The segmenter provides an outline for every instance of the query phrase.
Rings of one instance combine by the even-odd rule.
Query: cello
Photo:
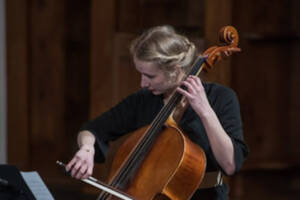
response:
[[[193,194],[202,182],[205,173],[206,165],[206,159],[204,151],[200,147],[189,140],[187,136],[183,133],[178,125],[180,119],[188,105],[186,98],[177,92],[174,92],[172,96],[155,118],[150,125],[139,129],[133,132],[122,145],[115,156],[109,177],[108,187],[113,190],[119,191],[130,199],[166,199],[179,200],[190,199]],[[203,56],[199,56],[187,75],[199,75],[202,70],[209,70],[216,63],[233,52],[237,51],[238,37],[237,31],[232,27],[228,26],[221,29],[220,34],[220,41],[226,43],[226,46],[212,47],[205,51]],[[122,198],[106,191],[101,193],[98,199],[117,199]]]

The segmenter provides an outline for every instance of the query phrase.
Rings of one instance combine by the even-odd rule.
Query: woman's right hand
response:
[[[94,146],[90,145],[82,145],[70,162],[66,165],[66,171],[70,171],[70,175],[75,178],[78,179],[83,179],[87,178],[92,175],[93,171],[94,163],[94,157],[95,151]]]

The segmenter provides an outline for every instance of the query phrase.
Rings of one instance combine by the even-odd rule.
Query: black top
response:
[[[115,140],[124,135],[146,125],[150,124],[163,106],[163,95],[154,95],[148,90],[142,89],[127,97],[114,107],[95,119],[83,125],[82,130],[87,130],[94,134],[96,138],[95,151],[96,149],[95,160],[99,162],[104,161],[107,151],[109,141]],[[235,172],[239,171],[248,153],[248,149],[244,142],[240,112],[238,100],[233,90],[215,83],[203,83],[210,104],[218,117],[224,129],[231,139],[234,146]],[[193,142],[201,146],[205,153],[207,158],[207,166],[206,171],[215,171],[220,170],[225,174],[224,170],[219,166],[212,152],[205,129],[199,116],[189,106],[185,112],[179,124],[181,128]],[[227,199],[228,188],[224,183],[222,186],[207,190],[201,191],[197,191],[197,193],[208,193],[214,196],[214,199]]]

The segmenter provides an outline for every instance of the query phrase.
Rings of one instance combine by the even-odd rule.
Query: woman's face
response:
[[[134,62],[136,69],[140,72],[141,76],[141,86],[142,88],[146,88],[151,91],[154,95],[166,94],[171,92],[174,90],[178,83],[178,81],[171,81],[169,77],[160,69],[153,63],[151,62],[142,61],[135,58],[134,57]]]

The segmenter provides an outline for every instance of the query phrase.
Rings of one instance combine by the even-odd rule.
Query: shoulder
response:
[[[234,110],[239,111],[239,103],[238,98],[234,90],[226,86],[216,83],[203,83],[207,96],[208,99],[211,105],[214,109],[215,111],[222,112],[230,110]]]
[[[233,89],[230,88],[226,86],[216,83],[203,83],[203,85],[207,94],[208,97],[212,97],[216,98],[221,97],[231,97],[235,98],[236,96],[236,94]]]

